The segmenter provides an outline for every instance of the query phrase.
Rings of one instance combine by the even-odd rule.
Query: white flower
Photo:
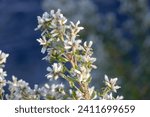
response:
[[[75,34],[76,36],[79,31],[85,29],[82,27],[77,26],[80,24],[80,21],[76,21],[78,22],[75,24],[73,22],[69,22],[71,23],[70,30],[71,28],[71,33],[74,37]]]
[[[50,32],[52,33],[53,32],[57,32],[58,34],[58,31],[63,32],[63,27],[64,29],[65,24],[67,21],[67,20],[63,15],[62,13],[61,15],[61,11],[59,8],[55,14],[54,10],[51,10],[51,14],[52,18],[50,26],[50,28],[54,29],[54,31]],[[53,36],[54,38],[54,35],[57,33],[54,33]],[[55,30],[56,28],[58,30]]]
[[[16,78],[18,77],[12,76],[12,81],[9,81],[7,82],[9,87],[10,94],[8,94],[6,95],[6,99],[17,100],[32,99],[38,99],[38,96],[36,96],[35,91],[30,88],[28,83],[21,79],[19,80]]]
[[[50,40],[47,41],[45,37],[44,36],[41,38],[36,40],[41,44],[39,45],[42,45],[43,46],[41,50],[41,54],[42,52],[44,54],[47,48],[48,44]]]
[[[59,20],[57,21],[62,25],[66,23],[67,21],[67,20],[63,15],[62,13],[61,15],[61,10],[59,8],[55,14],[53,9],[52,11],[51,9],[51,15],[55,20]]]
[[[87,62],[86,63],[91,65],[89,66],[95,69],[97,68],[97,66],[92,64],[96,61],[96,58],[88,56],[82,56],[82,58],[83,62]]]
[[[114,95],[111,93],[110,94],[106,94],[100,99],[107,100],[122,100],[123,98],[123,96],[117,96],[116,98],[112,96]]]
[[[92,55],[93,54],[92,50],[94,49],[91,48],[93,43],[91,40],[88,45],[86,40],[83,45],[84,45],[83,48],[83,50],[87,53],[89,54],[87,55]]]
[[[9,87],[11,89],[15,89],[19,87],[22,89],[26,87],[28,87],[29,84],[23,80],[22,79],[18,80],[17,77],[13,76],[12,76],[12,81],[8,81]]]
[[[75,92],[76,96],[75,94],[76,97],[74,97],[78,99],[76,100],[80,100],[84,99],[83,96],[82,92],[77,90]],[[69,92],[72,98],[73,92],[73,90],[71,89],[70,88]]]
[[[91,48],[91,47],[93,43],[91,40],[87,46],[87,41],[84,42],[84,47],[87,48]]]
[[[66,50],[73,49],[73,51],[78,50],[82,49],[81,48],[81,47],[80,43],[83,41],[79,40],[71,39],[73,40],[65,40],[64,43],[64,47]]]
[[[43,21],[50,21],[50,15],[46,12],[44,12],[42,18],[43,19],[45,20]]]
[[[117,95],[116,100],[121,100],[125,97],[121,96],[118,96]]]
[[[43,25],[44,24],[44,20],[39,16],[37,16],[38,24],[37,28],[34,29],[36,30],[40,29]]]
[[[6,60],[9,55],[10,54],[7,54],[3,53],[0,49],[0,64],[6,63]]]
[[[121,86],[117,86],[116,83],[118,79],[119,78],[114,78],[109,80],[107,75],[105,75],[105,82],[106,86],[108,86],[112,91],[117,92],[117,89],[121,88],[119,87]]]
[[[80,70],[75,69],[74,72],[78,74],[77,75],[79,79],[79,81],[81,81],[85,82],[89,79],[87,78],[90,78],[91,74],[90,75],[90,70],[86,68],[83,66],[82,67],[81,65]]]
[[[41,38],[36,40],[41,44],[39,45],[45,46],[47,43],[47,41],[45,37],[44,36]]]
[[[50,73],[46,75],[48,79],[51,78],[55,79],[56,80],[57,80],[59,76],[63,69],[63,67],[61,63],[54,63],[52,66],[52,68],[50,67],[47,68],[47,71],[51,72]]]
[[[58,85],[54,84],[50,85],[46,83],[40,90],[42,91],[40,91],[41,95],[45,98],[43,99],[54,99],[59,100],[64,98],[65,94],[64,89],[64,85],[62,84],[56,84]]]
[[[105,100],[113,100],[114,98],[111,92],[110,94],[108,94],[104,95],[102,99]]]
[[[38,24],[37,28],[34,30],[37,30],[41,28],[45,25],[45,22],[47,22],[51,20],[50,17],[50,15],[46,12],[45,12],[42,17],[38,16],[37,15]]]

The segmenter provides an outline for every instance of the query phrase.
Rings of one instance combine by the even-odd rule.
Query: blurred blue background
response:
[[[43,12],[41,8],[41,1],[39,0],[0,0],[0,16],[1,14],[0,23],[0,50],[10,54],[6,65],[6,69],[8,74],[8,79],[10,79],[12,75],[16,75],[19,79],[23,79],[30,83],[32,85],[36,83],[40,84],[38,83],[44,82],[45,78],[44,77],[46,73],[46,67],[45,62],[42,62],[41,60],[43,56],[40,52],[40,47],[36,39],[37,38],[39,37],[40,33],[35,32],[34,29],[36,28],[37,24],[37,18],[36,20],[37,15],[41,15]]]
[[[87,32],[89,33],[84,32],[82,36],[90,39],[94,37],[95,49],[96,53],[95,55],[98,59],[97,65],[101,67],[92,75],[95,75],[94,83],[96,83],[99,76],[104,76],[104,74],[108,74],[111,77],[119,77],[122,88],[121,93],[124,95],[125,99],[150,99],[150,61],[149,63],[150,57],[149,53],[150,51],[150,15],[149,0],[133,0],[135,1],[127,0],[122,1],[120,0],[87,0],[85,3],[85,0],[28,0],[0,0],[0,50],[10,54],[10,55],[7,61],[6,68],[8,76],[7,78],[11,79],[12,74],[16,76],[20,79],[24,79],[25,81],[29,82],[32,87],[34,83],[35,84],[41,84],[47,81],[45,77],[46,72],[47,62],[40,60],[45,56],[40,53],[41,49],[36,39],[40,37],[40,32],[34,30],[37,25],[37,21],[36,17],[40,15],[41,16],[44,11],[48,11],[52,9],[56,9],[60,8],[66,17],[72,20],[80,19],[83,23],[84,27],[87,27]]]

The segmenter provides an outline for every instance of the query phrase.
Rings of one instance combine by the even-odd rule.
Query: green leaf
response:
[[[92,78],[93,77],[89,77],[86,82],[89,83],[91,82]]]

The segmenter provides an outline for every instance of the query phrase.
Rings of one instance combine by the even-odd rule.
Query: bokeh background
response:
[[[37,21],[36,17],[40,15],[45,11],[53,9],[57,10],[59,7],[63,13],[68,19],[76,22],[78,19],[81,21],[81,25],[85,27],[85,30],[81,32],[81,37],[85,40],[93,40],[94,44],[94,48],[95,56],[97,59],[98,70],[93,71],[93,80],[92,84],[99,88],[103,84],[104,74],[106,74],[110,77],[119,77],[119,83],[122,87],[119,93],[123,95],[127,99],[150,99],[150,0],[0,0],[0,50],[10,54],[6,66],[5,70],[7,70],[8,77],[6,78],[11,79],[12,74],[16,76],[20,79],[24,79],[25,81],[29,82],[32,87],[35,84],[42,84],[47,81],[45,76],[46,72],[46,68],[49,64],[45,61],[40,60],[45,56],[40,53],[41,49],[36,39],[40,37],[40,32],[34,30],[37,25]]]

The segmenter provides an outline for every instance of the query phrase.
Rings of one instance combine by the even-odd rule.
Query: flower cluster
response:
[[[63,15],[59,9],[55,13],[52,9],[50,13],[45,12],[42,17],[38,16],[38,25],[36,30],[42,30],[41,38],[36,40],[43,46],[41,52],[47,55],[42,59],[46,59],[50,64],[47,68],[48,73],[46,76],[51,82],[61,78],[65,79],[68,83],[70,85],[66,88],[64,84],[45,83],[41,88],[36,83],[32,89],[27,82],[14,76],[13,75],[11,81],[4,79],[7,75],[3,69],[5,65],[6,60],[9,55],[4,53],[0,51],[0,99],[17,100],[37,100],[41,99],[52,100],[58,100],[69,99],[82,100],[105,99],[123,99],[122,96],[113,97],[113,93],[117,93],[117,90],[121,87],[116,85],[117,79],[118,78],[114,78],[109,80],[107,75],[105,75],[105,84],[106,86],[102,88],[102,92],[96,90],[94,86],[91,87],[90,85],[92,78],[91,74],[92,70],[98,67],[93,63],[97,60],[93,56],[92,41],[83,43],[79,36],[79,32],[85,28],[79,26],[81,21],[77,21],[77,23],[69,22],[71,23],[67,24],[67,19]],[[5,95],[4,88],[7,84],[8,86],[9,92]]]
[[[93,53],[94,51],[94,56],[99,59],[96,60],[95,63],[97,65],[97,69],[92,72],[93,76],[94,74],[94,80],[93,78],[92,84],[94,84],[94,86],[98,88],[100,84],[98,82],[102,80],[103,75],[105,72],[105,68],[106,70],[108,65],[107,65],[109,61],[107,60],[108,58],[107,52],[104,47],[103,37],[103,32],[101,33],[102,30],[107,28],[107,26],[111,26],[108,24],[110,24],[105,15],[99,14],[99,11],[96,5],[93,0],[75,0],[77,1],[71,0],[43,0],[42,5],[43,10],[45,11],[49,11],[52,9],[56,10],[59,8],[61,9],[67,18],[68,19],[71,21],[76,22],[79,20],[80,20],[81,24],[86,30],[81,32],[80,35],[82,38],[88,41],[92,40],[94,43],[94,48]],[[66,43],[66,48],[70,48],[70,44]],[[103,69],[102,70],[99,66],[103,67]],[[104,21],[108,23],[106,23],[104,25]],[[109,33],[108,31],[107,36]],[[78,7],[78,11],[77,9]],[[79,11],[81,12],[78,12]]]
[[[122,95],[121,97],[118,96],[115,98],[112,96],[112,92],[117,93],[117,89],[121,88],[119,87],[121,86],[116,86],[116,84],[117,78],[112,79],[108,79],[107,75],[105,75],[105,83],[106,85],[104,89],[101,93],[95,90],[94,86],[91,87],[89,86],[92,79],[92,77],[91,73],[92,69],[96,69],[98,67],[93,63],[97,60],[93,56],[93,51],[92,46],[93,42],[91,40],[88,44],[86,41],[82,43],[82,41],[79,36],[79,32],[84,29],[83,27],[79,26],[81,21],[77,21],[77,23],[72,23],[74,22],[67,23],[67,19],[64,16],[59,9],[58,9],[55,13],[53,9],[50,13],[45,12],[42,17],[38,16],[38,20],[39,24],[36,29],[40,29],[42,31],[41,38],[36,40],[42,45],[42,53],[46,53],[46,57],[43,58],[50,62],[51,66],[47,68],[48,73],[46,77],[51,80],[56,80],[60,78],[67,80],[70,86],[69,89],[70,95],[68,95],[68,99],[84,99],[89,100],[94,99],[122,99]]]
[[[62,99],[63,95],[65,95],[64,91],[63,91],[64,86],[61,84],[62,85],[58,85],[52,84],[54,85],[50,86],[47,84],[43,85],[45,86],[40,87],[37,85],[35,85],[33,89],[32,89],[26,81],[22,80],[23,79],[18,80],[17,77],[13,76],[12,77],[12,81],[9,81],[4,78],[7,76],[6,70],[5,72],[3,69],[5,65],[4,65],[6,62],[6,60],[9,55],[10,54],[3,53],[5,52],[0,51],[0,99],[15,100],[30,100],[47,99]],[[4,88],[7,84],[9,92],[7,95],[6,93],[4,89]]]

